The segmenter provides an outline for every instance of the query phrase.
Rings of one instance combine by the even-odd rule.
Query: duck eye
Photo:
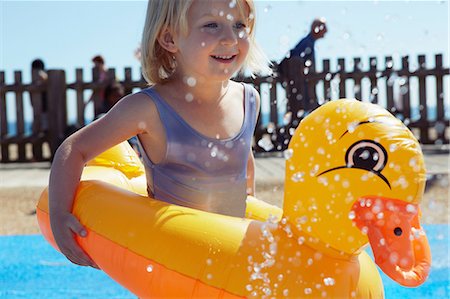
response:
[[[400,227],[396,227],[394,230],[394,234],[397,236],[401,236],[402,234],[402,229]]]
[[[385,166],[387,162],[387,153],[383,146],[373,141],[369,140],[362,140],[352,145],[349,149],[346,154],[346,163],[347,167],[365,169],[371,171],[380,172]]]

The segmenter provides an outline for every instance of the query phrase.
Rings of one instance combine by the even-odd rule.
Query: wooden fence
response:
[[[355,58],[350,62],[338,58],[335,68],[331,67],[330,60],[324,60],[322,70],[318,71],[313,67],[306,69],[295,59],[289,60],[284,67],[283,76],[278,75],[279,68],[275,65],[275,75],[270,77],[242,78],[243,81],[253,84],[261,93],[263,112],[260,116],[255,134],[255,152],[280,152],[286,148],[293,130],[302,118],[315,108],[326,101],[340,98],[349,97],[380,104],[404,121],[411,129],[423,144],[446,145],[449,140],[449,88],[444,88],[449,79],[449,68],[443,66],[442,55],[435,55],[434,67],[427,67],[425,56],[420,54],[415,62],[406,57],[401,58],[401,66],[397,68],[392,57],[386,57],[380,64],[375,57],[369,59],[368,68],[364,67],[361,58]],[[82,69],[76,69],[74,83],[67,83],[65,70],[49,70],[47,83],[22,83],[22,73],[18,71],[14,72],[14,83],[5,84],[5,71],[0,71],[0,163],[42,161],[50,161],[56,149],[73,128],[77,128],[85,125],[87,96],[91,97],[92,92],[94,104],[101,100],[95,92],[105,87],[105,83],[98,83],[98,74],[93,70],[92,81],[85,83]],[[127,94],[146,86],[144,79],[132,80],[132,68],[125,68],[121,82]],[[68,124],[68,93],[74,96],[76,101],[75,124]],[[25,120],[26,97],[31,103],[33,120],[30,129]],[[48,103],[47,120],[42,119],[42,97],[46,97]],[[15,114],[14,122],[9,121],[9,110],[14,110]],[[115,69],[109,69],[109,78],[116,78]],[[304,98],[305,90],[308,89],[309,99]],[[48,121],[48,126],[43,126],[43,121]],[[10,105],[16,106],[11,109]]]

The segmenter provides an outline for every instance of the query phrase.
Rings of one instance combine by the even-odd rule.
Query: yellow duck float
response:
[[[125,143],[112,148],[89,163],[85,168],[72,211],[88,229],[88,236],[77,240],[104,272],[141,298],[177,297],[182,298],[273,298],[383,298],[384,292],[379,273],[370,257],[363,250],[370,243],[377,265],[394,280],[405,286],[418,286],[426,280],[431,264],[431,255],[426,236],[419,224],[419,206],[425,186],[425,168],[420,146],[410,131],[387,111],[379,106],[354,100],[345,99],[328,102],[313,112],[301,122],[292,139],[287,152],[285,194],[283,210],[249,197],[247,201],[247,217],[243,219],[220,215],[168,204],[147,197],[144,171],[140,161]],[[44,191],[38,204],[37,214],[42,233],[56,249],[49,224],[47,191]]]

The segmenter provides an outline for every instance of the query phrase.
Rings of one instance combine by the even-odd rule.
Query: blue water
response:
[[[135,298],[132,294],[116,283],[102,272],[94,269],[76,266],[67,261],[62,255],[55,250],[40,235],[30,236],[0,236],[0,298],[43,298],[47,299],[90,298]],[[449,235],[449,225],[425,225],[431,247],[433,258],[432,270],[428,279],[423,285],[417,288],[407,288],[400,286],[382,274],[387,299],[406,298],[450,298],[450,284]]]

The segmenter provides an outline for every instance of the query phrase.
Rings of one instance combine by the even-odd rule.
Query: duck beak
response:
[[[426,279],[429,273],[431,265],[431,253],[428,241],[426,235],[419,222],[419,209],[418,205],[395,199],[368,196],[357,200],[352,207],[352,212],[355,216],[353,220],[358,228],[363,232],[367,234],[374,256],[376,264],[380,267],[385,274],[401,285],[411,287],[415,287],[421,285]]]

